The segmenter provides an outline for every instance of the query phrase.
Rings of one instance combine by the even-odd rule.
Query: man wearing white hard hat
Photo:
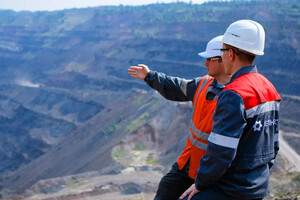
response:
[[[214,121],[212,131],[208,139],[208,143],[207,152],[200,161],[200,165],[195,182],[179,199],[195,200],[226,199],[240,200],[245,199],[262,199],[267,195],[269,178],[269,170],[271,167],[279,149],[278,137],[279,111],[280,97],[273,85],[263,76],[257,72],[257,68],[253,64],[256,55],[264,55],[265,33],[263,27],[257,22],[250,20],[240,20],[231,24],[227,29],[220,41],[224,44],[222,50],[223,54],[222,57],[226,74],[232,75],[230,82],[228,83],[219,97],[213,119]]]
[[[132,66],[128,69],[128,73],[134,78],[137,78],[145,81],[148,85],[156,90],[168,100],[181,101],[193,101],[193,115],[190,129],[185,132],[188,136],[186,147],[177,161],[172,167],[171,171],[162,178],[159,185],[155,198],[155,200],[171,200],[178,199],[181,194],[195,182],[197,171],[201,157],[205,154],[207,146],[207,139],[212,129],[212,116],[216,106],[218,96],[224,88],[224,84],[230,80],[230,75],[226,75],[224,69],[221,57],[221,52],[222,44],[217,41],[223,36],[219,36],[209,41],[205,51],[198,54],[202,57],[206,58],[205,65],[208,71],[208,75],[190,80],[174,77],[166,76],[165,74],[152,71],[145,65]],[[169,133],[171,138],[173,133]]]

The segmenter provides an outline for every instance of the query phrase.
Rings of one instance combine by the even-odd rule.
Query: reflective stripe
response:
[[[193,101],[195,102],[193,108],[192,114],[194,117],[194,112],[196,105],[197,100],[200,93],[204,87],[210,79],[211,77],[207,75],[207,77],[203,81],[199,89],[195,100]]]
[[[196,138],[198,138],[202,139],[207,140],[209,136],[209,134],[207,134],[197,129],[194,124],[192,119],[191,121],[191,128],[193,132],[194,133]],[[193,107],[192,116],[194,116],[194,113],[196,105],[197,100],[199,95],[202,90],[206,85],[211,78],[208,74],[202,82],[198,91],[196,98],[194,99],[194,103],[195,102]],[[190,133],[189,137],[191,141],[193,146],[195,146],[200,149],[205,150],[207,149],[208,144],[206,144],[197,140],[194,138],[192,133],[190,131]],[[193,119],[193,117],[191,118]]]
[[[208,144],[206,144],[196,140],[193,136],[191,132],[190,133],[189,138],[190,138],[192,145],[197,147],[198,148],[206,151]]]
[[[279,134],[278,133],[274,135],[274,142],[278,142],[279,140]]]
[[[208,140],[209,134],[206,133],[201,131],[195,127],[194,123],[192,121],[192,125],[191,126],[193,127],[191,127],[194,134],[197,138],[202,138],[200,139]]]
[[[236,149],[238,145],[239,141],[239,139],[237,138],[230,137],[222,135],[212,132],[211,133],[209,136],[208,141],[217,145],[225,147],[232,148]]]
[[[272,111],[279,111],[279,108],[280,102],[276,101],[269,101],[271,102],[266,102],[264,103],[247,110],[246,111],[247,118],[251,118],[258,114],[267,112]]]
[[[187,84],[192,80],[187,80],[183,79],[181,83],[180,90],[181,88],[181,90],[185,95],[186,97],[187,95]]]

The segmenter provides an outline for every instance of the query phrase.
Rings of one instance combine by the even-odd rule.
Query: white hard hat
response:
[[[256,55],[263,55],[264,53],[265,37],[265,32],[262,26],[258,23],[254,21],[250,20],[240,20],[231,24],[227,29],[221,41],[222,42],[226,44],[230,45],[248,53]]]
[[[222,39],[223,35],[219,36],[218,36],[214,38],[207,43],[206,50],[203,52],[197,54],[200,56],[206,58],[208,58],[220,56],[222,55],[222,52],[219,50],[222,49],[222,45],[219,41]]]

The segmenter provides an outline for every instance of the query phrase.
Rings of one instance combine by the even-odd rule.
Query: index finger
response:
[[[179,199],[183,199],[189,194],[189,190],[186,190],[179,198]]]
[[[130,69],[141,69],[143,67],[137,66],[130,66],[129,70]]]

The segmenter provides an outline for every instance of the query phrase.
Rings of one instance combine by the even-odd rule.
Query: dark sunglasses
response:
[[[223,48],[219,50],[222,52],[227,51],[231,49],[236,55],[239,55],[239,53],[238,53],[232,48]]]

